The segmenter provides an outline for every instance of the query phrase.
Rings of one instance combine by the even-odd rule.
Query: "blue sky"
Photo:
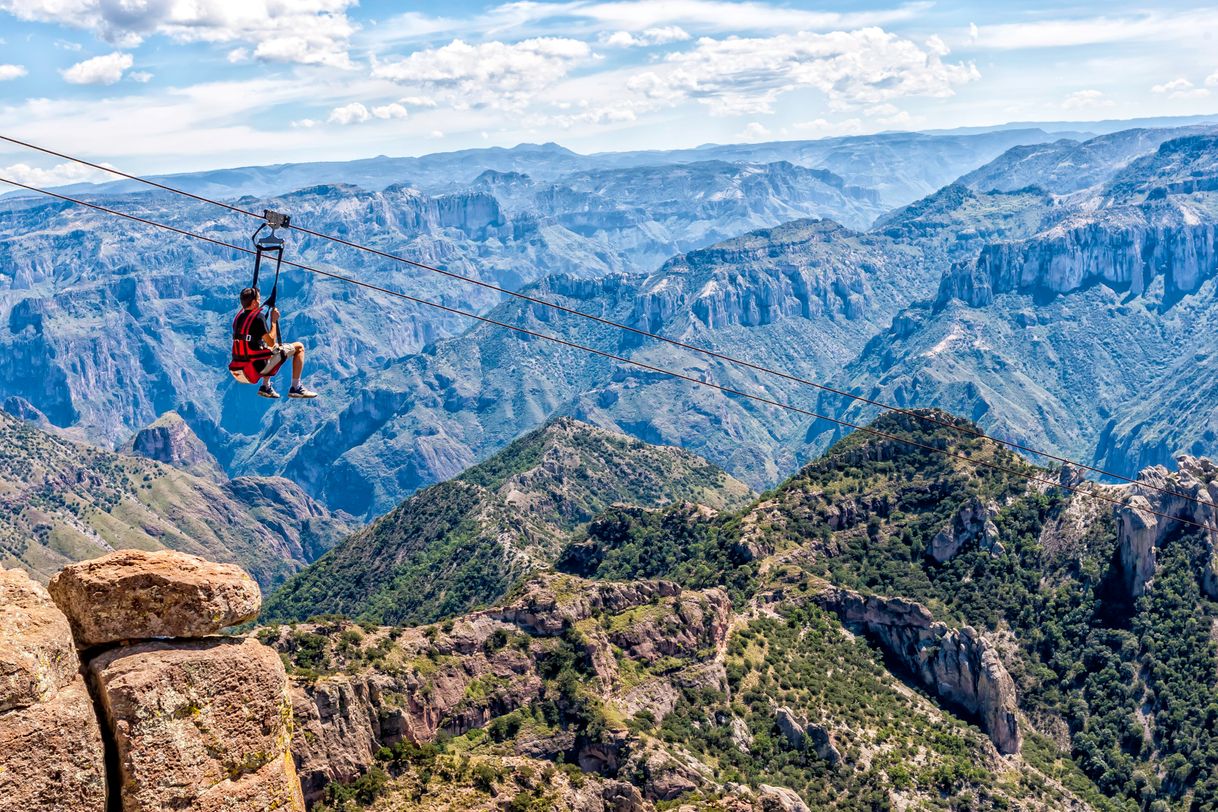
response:
[[[978,3],[938,2],[784,3],[705,0],[578,0],[512,3],[321,0],[0,0],[0,131],[80,153],[138,172],[170,172],[225,166],[410,154],[554,140],[578,151],[683,147],[709,142],[810,138],[897,129],[927,129],[1031,120],[1085,120],[1218,112],[1218,16],[1213,8],[1191,3]],[[0,170],[38,184],[90,178],[77,170],[7,148],[0,150]]]

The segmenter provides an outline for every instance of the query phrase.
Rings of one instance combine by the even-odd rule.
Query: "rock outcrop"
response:
[[[998,531],[993,521],[999,511],[995,503],[985,504],[976,496],[965,504],[945,527],[941,529],[931,541],[928,550],[929,555],[937,561],[943,563],[951,559],[965,545],[975,542],[982,549],[1000,556],[1004,549],[998,540]]]
[[[171,411],[165,413],[153,423],[137,432],[128,445],[128,449],[131,453],[173,466],[199,476],[221,481],[227,479],[218,462],[203,442],[177,412]]]
[[[1183,455],[1177,458],[1178,471],[1171,472],[1159,465],[1141,471],[1137,482],[1121,488],[1128,494],[1125,505],[1116,509],[1119,542],[1118,553],[1124,586],[1129,597],[1136,598],[1144,593],[1156,572],[1158,547],[1172,534],[1184,530],[1204,534],[1208,552],[1202,574],[1202,587],[1209,597],[1218,598],[1218,512],[1213,505],[1218,502],[1218,465],[1208,459]]]
[[[239,809],[298,809],[299,786],[289,750],[291,718],[284,668],[276,652],[252,639],[212,638],[205,640],[144,643],[112,650],[92,660],[88,667],[109,721],[117,750],[124,811],[137,812],[181,808],[204,810]]]
[[[775,715],[775,724],[789,746],[794,749],[803,750],[811,749],[823,760],[836,766],[841,760],[841,756],[829,731],[824,726],[809,722],[806,718],[798,716],[787,707],[779,707]]]
[[[49,812],[66,809],[75,812],[103,812],[106,808],[106,776],[102,737],[91,700],[83,679],[66,618],[57,610],[44,589],[19,571],[0,570],[0,812]]]
[[[818,597],[818,602],[838,615],[847,627],[858,629],[872,636],[923,685],[945,702],[976,716],[1001,754],[1019,753],[1022,743],[1014,683],[993,645],[969,626],[955,629],[935,620],[926,606],[905,599],[863,595],[844,588],[828,587]]]
[[[476,612],[442,625],[395,632],[383,628],[363,634],[366,650],[390,648],[402,667],[302,676],[292,681],[293,711],[299,736],[293,738],[293,753],[307,801],[317,800],[329,782],[349,783],[373,766],[377,749],[400,742],[429,743],[441,735],[458,736],[544,698],[543,665],[557,638],[577,631],[575,644],[598,694],[625,716],[646,709],[660,721],[677,702],[676,683],[721,688],[726,681],[721,668],[698,669],[726,643],[731,603],[724,590],[685,591],[668,581],[602,582],[549,573],[532,579],[508,606]],[[608,729],[595,741],[584,741],[568,730],[516,742],[519,754],[578,764],[585,770],[611,776],[624,769],[647,765],[656,782],[648,797],[675,797],[688,782],[701,783],[692,762],[647,756],[634,749],[628,730]],[[290,630],[280,626],[272,644],[290,656],[299,633],[335,640],[356,627],[340,623]],[[631,686],[620,691],[619,661],[631,661]]]
[[[238,566],[210,562],[195,556],[168,550],[156,551],[125,550],[65,568],[50,581],[49,592],[68,618],[77,643],[82,648],[125,640],[206,636],[256,617],[262,601],[258,585]]]
[[[111,803],[126,812],[185,809],[201,812],[304,812],[304,802],[291,753],[292,713],[284,665],[276,652],[253,639],[214,636],[221,628],[256,616],[261,603],[257,585],[240,569],[173,552],[120,551],[99,559],[70,566],[53,578],[48,591],[68,617],[59,619],[60,631],[75,633],[75,648],[84,652],[92,699],[81,676],[57,696],[76,702],[80,719],[70,720],[66,711],[44,723],[47,735],[55,739],[50,748],[71,746],[88,753],[77,740],[91,727],[97,739],[97,763],[103,763],[95,706],[102,717],[100,728],[112,746]],[[31,803],[22,812],[90,808],[86,806]],[[61,768],[80,756],[66,752],[46,762]],[[21,759],[6,757],[0,780]],[[106,783],[99,768],[98,781],[104,795]]]
[[[758,789],[758,798],[760,806],[760,812],[810,812],[809,808],[799,796],[799,795],[789,788],[761,784]]]
[[[78,675],[79,665],[69,625],[65,617],[52,602],[45,589],[19,570],[0,570],[0,712],[28,706],[49,698],[73,680]]]

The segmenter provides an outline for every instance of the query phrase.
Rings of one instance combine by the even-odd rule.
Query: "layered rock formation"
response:
[[[817,596],[818,602],[838,615],[847,626],[862,630],[873,637],[929,690],[946,702],[977,716],[999,752],[1006,754],[1018,753],[1022,744],[1014,682],[993,645],[969,625],[956,630],[934,620],[927,607],[906,599],[863,595],[848,589],[829,587]]]
[[[0,686],[0,708],[17,708],[0,713],[0,789],[12,790],[0,794],[0,809],[42,812],[105,810],[108,781],[112,807],[131,812],[188,809],[204,812],[303,812],[304,804],[290,751],[291,709],[283,663],[273,650],[251,639],[216,636],[223,627],[255,616],[260,602],[257,584],[239,569],[168,551],[152,553],[125,551],[67,568],[53,579],[50,592],[64,614],[55,608],[46,592],[20,574],[0,571]],[[103,734],[113,752],[110,775],[102,751]],[[84,658],[92,697],[80,672],[77,649]]]
[[[83,679],[67,621],[51,601],[46,590],[19,571],[0,569],[0,809],[4,812],[105,812],[107,795],[105,760],[101,733],[90,696]]]

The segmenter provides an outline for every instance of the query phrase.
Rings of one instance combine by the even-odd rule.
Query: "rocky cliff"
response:
[[[645,707],[661,719],[675,700],[671,679],[704,680],[700,663],[720,649],[728,632],[730,605],[722,591],[688,592],[670,583],[597,584],[561,576],[546,576],[528,583],[517,599],[501,607],[468,615],[438,626],[401,630],[378,628],[365,631],[344,622],[290,628],[268,627],[258,637],[279,648],[297,667],[293,698],[297,727],[304,732],[294,749],[307,799],[320,799],[331,782],[350,783],[375,766],[378,749],[396,744],[427,745],[442,737],[458,737],[482,731],[498,718],[525,719],[539,703],[556,702],[562,707],[575,698],[571,686],[561,689],[554,682],[554,656],[575,656],[597,703],[631,708],[631,714]],[[598,732],[565,723],[552,727],[515,722],[511,753],[534,759],[565,759],[591,773],[617,776],[635,747],[620,722]]]
[[[1178,470],[1173,472],[1159,466],[1143,470],[1133,484],[1112,489],[1113,493],[1120,493],[1123,503],[1116,513],[1122,583],[1129,596],[1135,598],[1145,593],[1156,575],[1159,551],[1170,539],[1181,534],[1202,536],[1206,550],[1201,585],[1207,596],[1218,599],[1218,474],[1218,467],[1209,459],[1182,456],[1177,459]]]
[[[171,808],[241,812],[305,809],[290,750],[292,731],[285,668],[275,652],[252,639],[218,636],[221,628],[254,618],[259,608],[259,587],[240,569],[169,551],[151,553],[128,551],[70,566],[55,576],[47,592],[20,572],[0,570],[0,668],[5,692],[0,697],[0,784],[5,790],[0,808],[33,812],[122,809],[126,812],[151,812]]]
[[[829,589],[817,598],[821,603],[839,616],[847,627],[858,629],[876,637],[887,651],[901,663],[922,685],[945,701],[977,716],[1000,753],[1010,754],[1019,752],[1022,743],[1015,686],[995,647],[970,626],[954,629],[935,621],[927,607],[904,599],[860,594],[849,590]]]
[[[900,405],[932,403],[978,420],[987,430],[1034,447],[1044,447],[1130,477],[1151,464],[1170,464],[1175,455],[1213,453],[1214,412],[1208,399],[1212,364],[1207,337],[1195,327],[1215,318],[1213,290],[1218,269],[1218,209],[1213,188],[1218,141],[1211,132],[1148,142],[1132,135],[1124,144],[1123,163],[1097,175],[1095,185],[1056,195],[1037,190],[986,193],[964,187],[930,205],[930,198],[885,221],[882,227],[935,250],[947,261],[936,298],[910,305],[838,376],[837,384]],[[835,416],[858,420],[872,412],[825,395],[818,405]],[[977,241],[965,217],[984,201],[984,228],[1005,222],[1004,229]],[[1065,151],[1050,174],[1075,172],[1071,150]],[[1014,211],[1016,198],[1028,202],[1021,214]],[[1109,148],[1096,143],[1097,156]]]
[[[125,448],[129,453],[164,463],[202,477],[223,481],[226,477],[216,459],[180,415],[172,411],[164,414],[151,424],[137,432]]]

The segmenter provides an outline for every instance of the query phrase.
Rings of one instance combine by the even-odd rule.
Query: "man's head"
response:
[[[242,290],[240,294],[240,300],[241,304],[244,309],[249,309],[255,306],[259,303],[260,295],[259,289],[255,287],[250,287]]]

